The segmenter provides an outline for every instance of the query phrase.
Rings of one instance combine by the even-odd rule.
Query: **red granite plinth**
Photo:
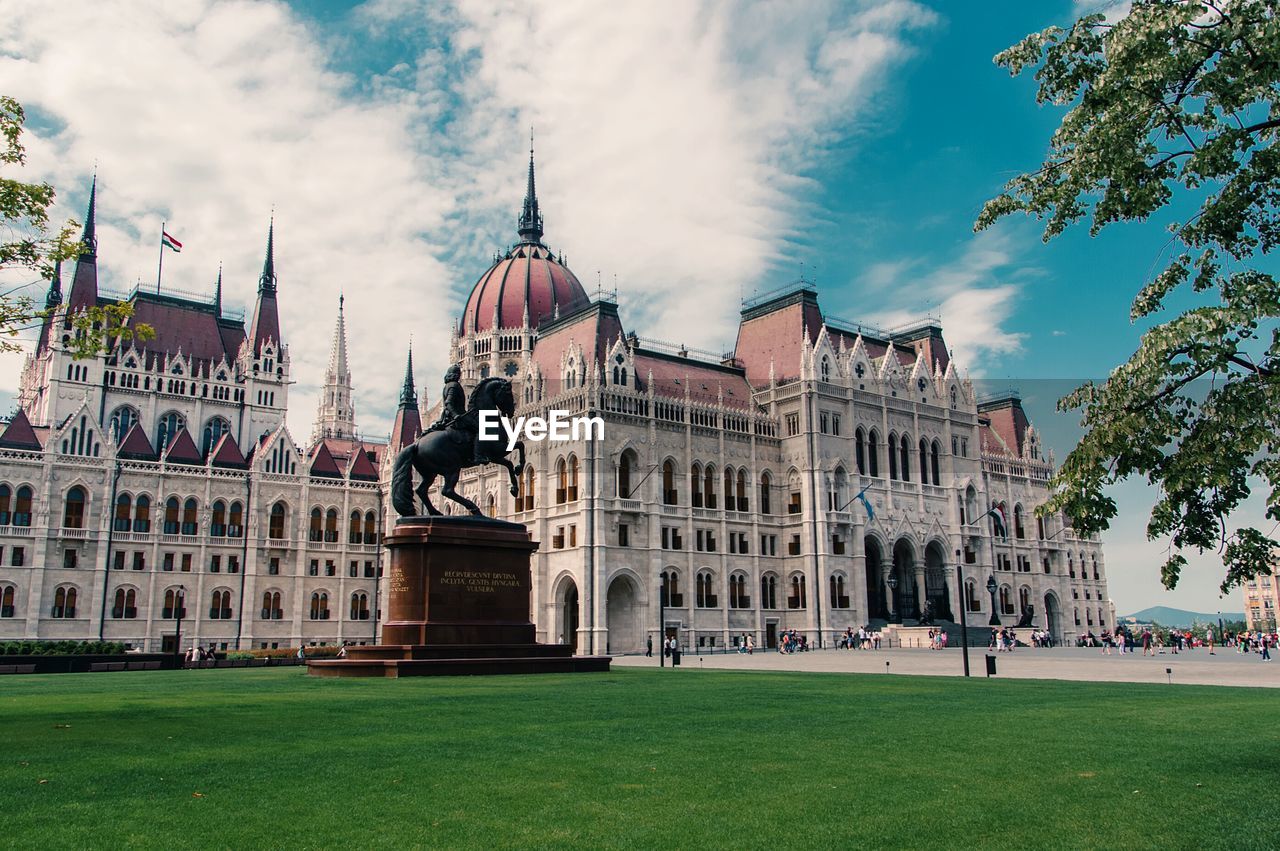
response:
[[[530,556],[539,547],[523,525],[476,517],[402,517],[386,541],[391,557],[382,646],[348,646],[345,659],[319,659],[307,662],[309,675],[334,677],[359,676],[389,677],[434,675],[608,671],[610,657],[574,657],[569,646],[536,644],[534,624],[529,620],[531,587]]]

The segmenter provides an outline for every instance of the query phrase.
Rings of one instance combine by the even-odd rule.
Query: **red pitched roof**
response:
[[[148,341],[138,340],[134,343],[143,353],[175,355],[179,352],[202,364],[211,364],[223,359],[230,363],[234,361],[244,337],[243,324],[229,320],[219,320],[212,306],[168,296],[139,292],[133,301],[135,323],[146,323],[155,329],[156,336]]]
[[[342,473],[323,440],[317,446],[312,458],[312,464],[310,470],[310,475],[323,477],[342,478]]]
[[[397,412],[393,427],[390,446],[397,452],[418,438],[422,431],[422,426],[420,416],[416,407],[400,408]]]
[[[653,390],[656,394],[680,398],[687,394],[695,401],[713,404],[719,403],[722,388],[724,405],[748,409],[751,405],[751,388],[742,372],[737,370],[720,369],[711,364],[640,350],[635,357],[637,385],[641,390],[648,390],[649,372],[653,374]]]
[[[999,452],[1007,451],[1017,457],[1023,453],[1025,436],[1030,424],[1019,399],[1008,397],[979,404],[978,408],[982,418],[986,420],[990,429],[1000,440],[983,438],[988,451]]]
[[[24,411],[19,408],[9,422],[0,438],[0,446],[10,448],[40,451],[43,447]]]
[[[805,289],[786,294],[770,302],[744,311],[740,325],[734,352],[735,359],[745,367],[747,380],[756,388],[768,383],[771,362],[778,380],[799,377],[806,330],[811,341],[816,340],[822,326],[822,317],[813,290]]]
[[[247,462],[230,432],[225,432],[211,453],[213,465],[221,467],[244,468],[248,466]]]
[[[378,480],[378,472],[363,445],[359,445],[351,455],[352,460],[348,468],[348,477],[353,480],[374,481]]]
[[[153,461],[157,459],[157,455],[140,424],[136,421],[126,434],[119,447],[118,454],[122,457]]]
[[[203,459],[190,434],[184,426],[178,431],[170,442],[165,453],[165,461],[172,463],[195,464],[203,464]]]

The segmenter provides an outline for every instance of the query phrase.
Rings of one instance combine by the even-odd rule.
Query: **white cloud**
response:
[[[910,54],[909,32],[934,23],[934,13],[906,0],[878,3],[554,3],[374,0],[329,31],[276,2],[105,2],[68,7],[31,1],[9,3],[0,24],[0,72],[6,90],[33,109],[29,171],[63,189],[64,214],[80,215],[93,162],[100,174],[100,257],[106,285],[119,289],[153,280],[160,220],[186,244],[182,255],[166,259],[166,286],[207,292],[222,260],[228,301],[252,306],[268,214],[274,204],[284,330],[296,364],[289,425],[300,438],[309,433],[339,290],[345,290],[359,420],[373,434],[387,429],[400,379],[404,340],[415,330],[420,373],[434,384],[447,352],[448,326],[489,253],[511,240],[523,185],[522,139],[529,125],[537,127],[540,191],[551,245],[563,251],[585,285],[618,276],[627,324],[646,334],[713,348],[730,338],[738,293],[770,280],[771,268],[819,211],[803,199],[822,173],[825,145],[857,131],[888,72]],[[348,77],[334,63],[387,43],[400,55]],[[0,386],[16,385],[17,363],[11,359],[0,370]]]
[[[972,370],[975,376],[981,375],[980,364],[990,355],[1015,353],[1021,350],[1026,333],[1008,331],[1005,325],[1012,313],[1021,288],[1014,280],[1026,277],[1034,270],[1010,269],[1014,262],[1008,238],[998,231],[985,231],[968,241],[957,257],[927,258],[933,265],[926,271],[919,271],[926,258],[884,261],[871,266],[865,278],[888,300],[886,308],[866,318],[868,322],[890,329],[918,319],[923,312],[940,317],[948,345],[955,353],[959,366]]]

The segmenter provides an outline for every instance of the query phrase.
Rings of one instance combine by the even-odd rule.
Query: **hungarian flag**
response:
[[[1007,518],[1005,512],[1005,504],[1003,501],[996,504],[988,513],[992,517],[994,524],[996,533],[1002,538],[1007,538]]]
[[[166,231],[162,230],[162,246],[170,248],[176,253],[180,253],[183,244],[180,242]]]

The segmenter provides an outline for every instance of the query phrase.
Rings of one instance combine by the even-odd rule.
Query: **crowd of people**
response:
[[[849,626],[839,637],[837,645],[840,649],[861,650],[880,650],[883,639],[882,633],[878,630],[874,630],[868,627],[860,627],[856,632]]]
[[[988,649],[998,652],[1012,652],[1017,644],[1017,638],[1016,631],[1010,627],[1003,627],[999,629],[993,628],[990,631]]]
[[[1238,632],[1224,631],[1216,634],[1212,627],[1204,629],[1203,633],[1198,635],[1190,629],[1182,628],[1165,629],[1148,626],[1130,628],[1120,625],[1113,631],[1104,628],[1098,636],[1091,629],[1077,640],[1077,646],[1100,648],[1101,655],[1123,655],[1137,653],[1140,648],[1142,656],[1175,655],[1197,649],[1207,649],[1209,655],[1216,655],[1217,648],[1234,648],[1237,653],[1258,653],[1263,661],[1270,661],[1272,651],[1280,638],[1275,632],[1269,633],[1247,630]]]

